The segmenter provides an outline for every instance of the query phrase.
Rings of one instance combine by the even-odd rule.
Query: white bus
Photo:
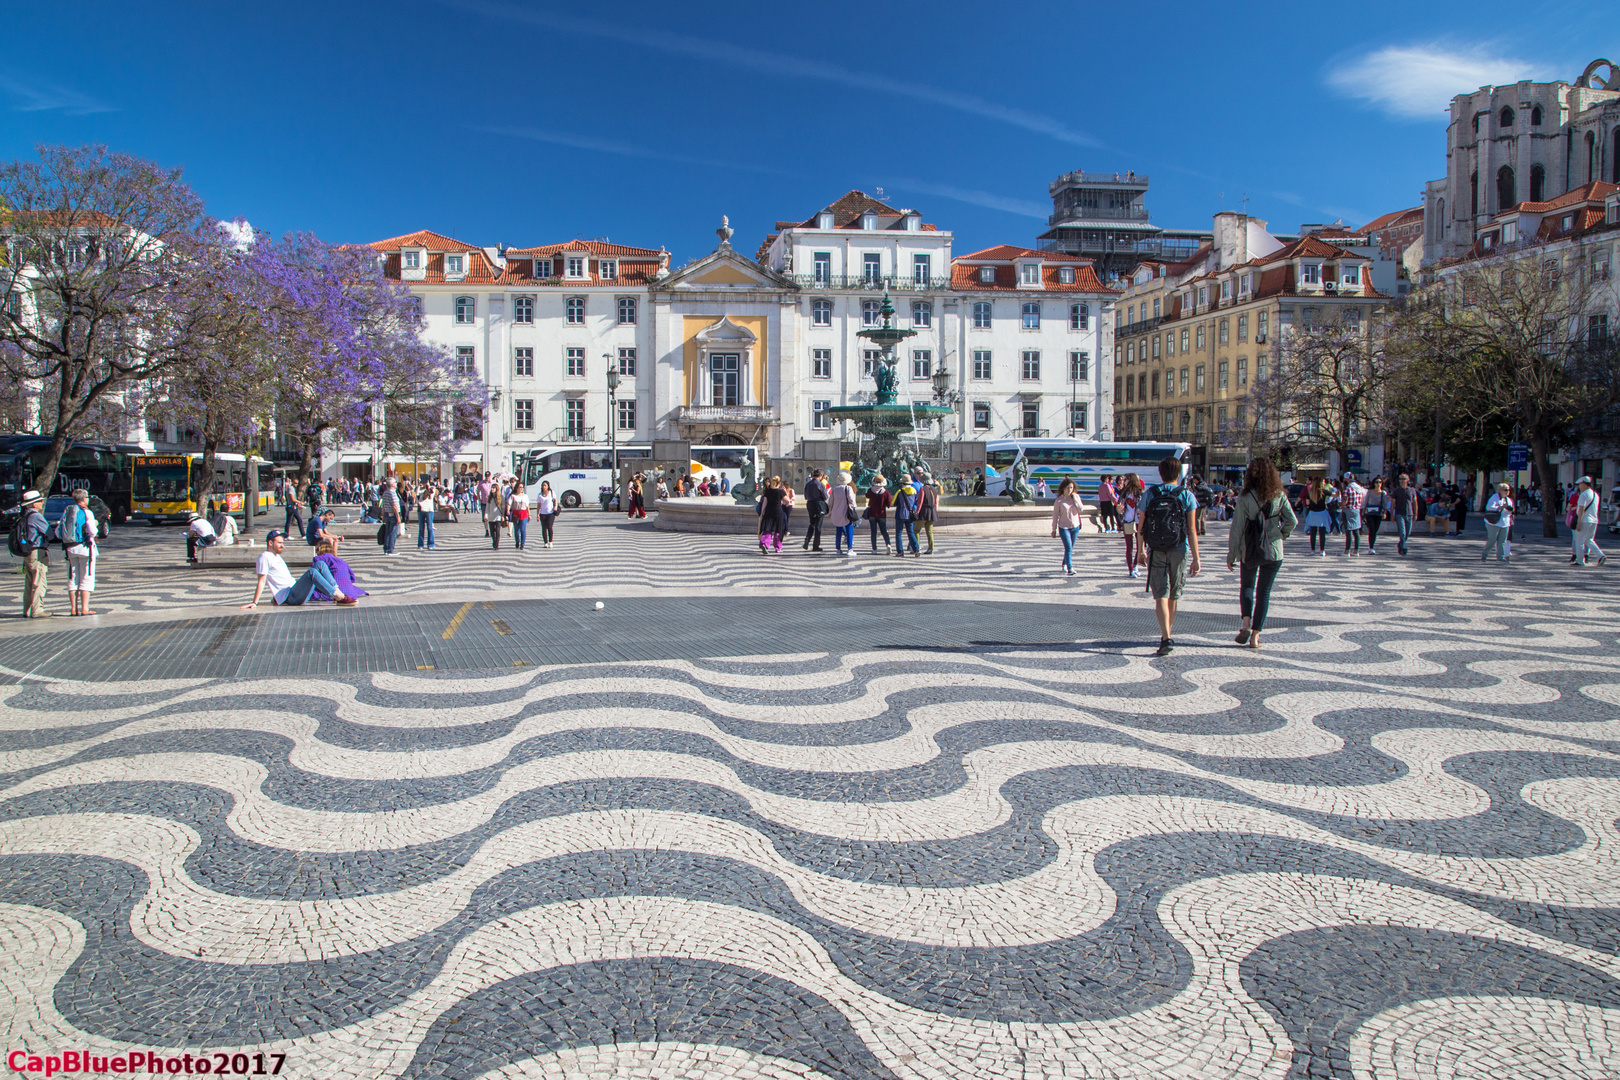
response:
[[[1187,457],[1191,444],[1160,442],[1089,442],[1071,439],[1005,439],[988,441],[986,448],[986,495],[993,496],[1003,495],[1015,461],[1022,457],[1027,463],[1031,488],[1041,479],[1045,479],[1052,495],[1063,478],[1073,478],[1083,498],[1094,500],[1101,477],[1109,475],[1137,474],[1147,483],[1159,483],[1158,464],[1166,455],[1182,460],[1181,474],[1184,479],[1189,469]]]
[[[604,443],[532,448],[525,457],[522,480],[533,500],[543,479],[548,482],[566,508],[575,508],[586,502],[597,502],[602,488],[612,488],[615,482],[612,472],[613,449]],[[757,456],[755,446],[692,446],[689,470],[696,483],[707,477],[726,477],[732,487],[740,483],[745,463],[757,476]],[[617,451],[621,466],[635,459],[651,459],[651,445],[643,443],[618,444]]]

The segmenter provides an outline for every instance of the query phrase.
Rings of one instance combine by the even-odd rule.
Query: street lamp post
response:
[[[607,422],[610,438],[611,467],[615,485],[618,485],[618,462],[616,444],[616,391],[620,381],[620,374],[612,354],[604,353],[603,357],[605,364],[606,377],[609,401],[609,413]]]

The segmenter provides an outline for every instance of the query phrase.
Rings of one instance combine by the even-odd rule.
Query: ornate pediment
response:
[[[724,242],[719,248],[658,280],[653,287],[658,290],[737,290],[755,288],[775,291],[795,288],[790,280],[739,254]]]
[[[751,330],[733,323],[728,316],[723,316],[720,320],[699,331],[693,338],[701,346],[737,348],[751,346],[757,341],[757,337]]]

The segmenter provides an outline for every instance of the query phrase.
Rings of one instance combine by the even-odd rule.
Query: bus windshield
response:
[[[141,501],[180,502],[190,500],[187,465],[135,465],[133,479],[133,497]]]

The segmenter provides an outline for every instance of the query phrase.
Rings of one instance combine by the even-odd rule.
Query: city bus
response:
[[[122,524],[131,513],[129,459],[142,451],[138,445],[94,442],[72,442],[64,452],[50,490],[41,494],[66,494],[76,488],[83,488],[106,504],[114,524]],[[15,434],[0,436],[0,522],[8,523],[16,512],[23,492],[36,486],[36,478],[48,455],[52,440],[49,436]]]
[[[1021,456],[1027,463],[1031,488],[1043,478],[1054,496],[1058,483],[1065,478],[1073,478],[1083,499],[1094,500],[1102,475],[1137,474],[1147,483],[1159,483],[1158,462],[1168,455],[1182,461],[1182,478],[1187,475],[1190,444],[1165,442],[1089,442],[1071,439],[1004,439],[988,441],[986,447],[986,495],[1003,495],[1014,464]]]
[[[210,514],[214,510],[225,509],[237,518],[243,517],[246,482],[246,460],[242,454],[215,454],[214,475],[207,484],[201,474],[203,455],[199,453],[145,454],[133,456],[130,464],[132,517],[157,525],[166,522],[185,523],[190,513]],[[275,471],[269,462],[255,458],[258,471],[258,516],[267,513],[274,500]]]
[[[548,481],[564,507],[574,508],[588,501],[597,501],[601,489],[614,487],[612,472],[612,448],[604,444],[534,447],[525,456],[522,478],[532,501],[536,496],[542,480]],[[696,484],[705,478],[726,478],[733,487],[740,482],[745,466],[757,476],[757,450],[751,445],[692,446],[689,470]],[[650,443],[619,444],[617,451],[621,466],[628,460],[652,458]]]

